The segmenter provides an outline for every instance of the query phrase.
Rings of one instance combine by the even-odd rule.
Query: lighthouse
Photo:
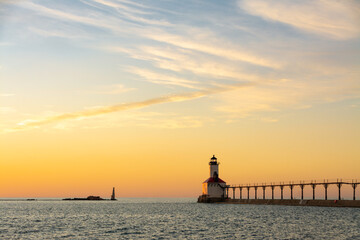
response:
[[[214,154],[213,156],[210,160],[209,164],[210,168],[210,177],[202,183],[202,196],[200,196],[198,201],[201,202],[211,202],[220,201],[224,199],[225,197],[225,192],[226,182],[219,178],[219,164],[220,164],[217,160],[217,159]]]
[[[111,196],[111,200],[116,200],[115,195],[115,187],[113,187],[112,195]]]

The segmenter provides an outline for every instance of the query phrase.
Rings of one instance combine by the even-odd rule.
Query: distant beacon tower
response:
[[[115,195],[115,187],[113,187],[112,195],[111,196],[111,200],[116,200]]]
[[[210,167],[210,178],[203,182],[202,186],[203,190],[203,198],[205,198],[209,200],[210,201],[217,199],[223,199],[225,196],[225,192],[226,182],[219,178],[219,162],[217,162],[217,158],[213,155],[213,157],[211,158],[209,163]]]

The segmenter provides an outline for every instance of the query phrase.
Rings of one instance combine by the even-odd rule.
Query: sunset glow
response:
[[[360,3],[355,0],[338,1],[322,0],[310,1],[270,0],[192,1],[70,0],[60,1],[31,0],[8,1],[0,1],[0,197],[85,197],[89,195],[110,196],[113,186],[117,189],[118,197],[197,197],[202,191],[202,183],[209,175],[209,158],[215,153],[220,163],[220,176],[229,184],[237,184],[337,178],[360,179]],[[345,187],[343,197],[351,197],[351,188]],[[329,196],[336,196],[336,187],[329,189]]]

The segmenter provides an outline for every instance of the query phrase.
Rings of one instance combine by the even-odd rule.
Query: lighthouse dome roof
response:
[[[211,177],[209,178],[202,183],[212,183],[216,182],[221,183],[226,183],[226,182],[219,178],[218,177],[216,181],[215,178]]]

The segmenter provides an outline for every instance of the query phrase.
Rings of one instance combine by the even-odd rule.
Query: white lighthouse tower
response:
[[[214,202],[223,200],[225,197],[225,192],[226,182],[219,178],[219,163],[216,158],[213,154],[213,157],[211,158],[209,163],[210,167],[210,176],[207,180],[203,182],[202,187],[203,193],[202,191],[202,196],[200,196],[198,201],[201,202]]]

